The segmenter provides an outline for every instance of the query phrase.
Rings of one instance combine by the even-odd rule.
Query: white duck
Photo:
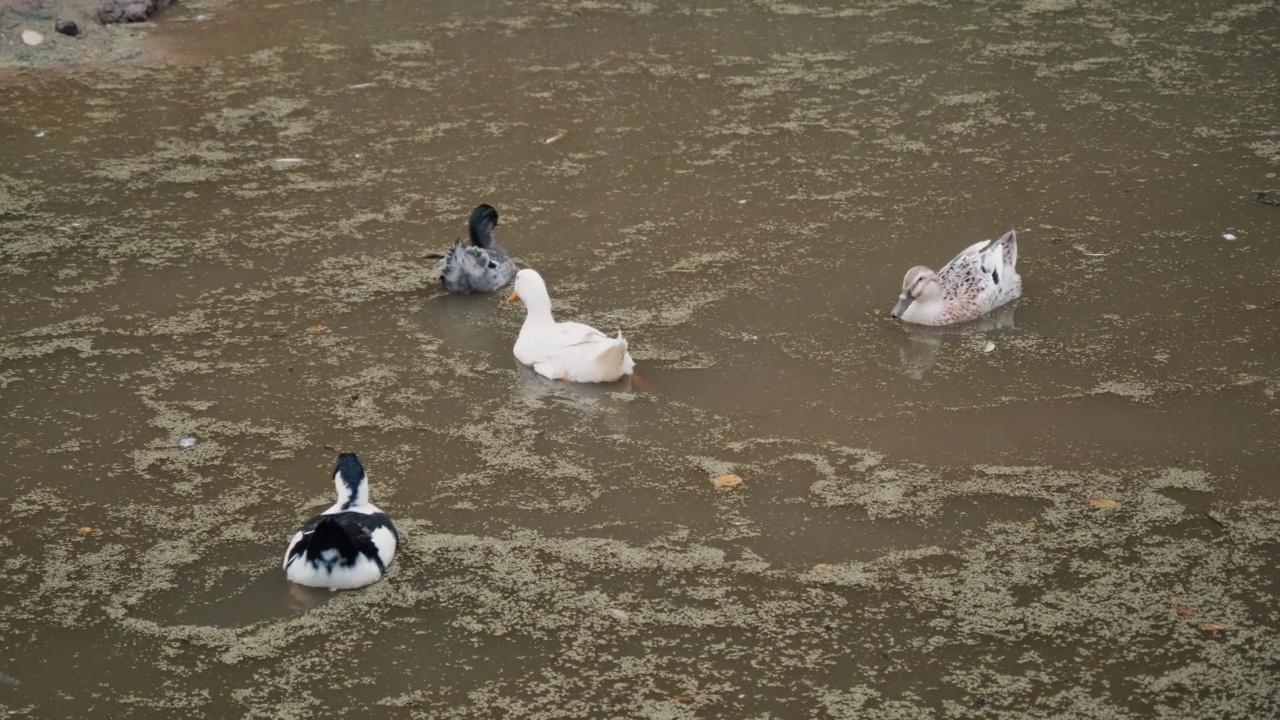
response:
[[[359,588],[377,581],[384,575],[393,558],[398,542],[398,534],[389,517],[370,502],[367,475],[355,453],[342,453],[333,474],[338,500],[333,506],[306,522],[290,541],[283,564],[288,579],[298,584],[335,590]]]
[[[507,301],[523,300],[528,314],[513,349],[518,361],[533,368],[541,375],[551,379],[578,382],[611,382],[633,373],[634,362],[629,353],[627,342],[620,331],[614,339],[587,325],[574,322],[556,322],[552,315],[550,298],[544,280],[535,270],[525,268],[516,274],[513,292]]]
[[[1017,256],[1016,233],[1011,230],[996,241],[984,240],[965,249],[937,273],[924,266],[913,267],[906,274],[899,300],[890,315],[909,323],[936,326],[956,324],[975,319],[1019,297],[1022,291],[1022,281],[1016,269]]]

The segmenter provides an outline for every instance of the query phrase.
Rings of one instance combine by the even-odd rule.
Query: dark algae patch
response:
[[[54,18],[0,14],[1,53],[47,52],[97,34],[142,32],[129,62],[40,72],[29,67],[0,84],[0,715],[17,717],[1138,719],[1280,717],[1276,75],[1280,13],[1272,3],[181,3],[151,22],[108,28],[77,17],[77,37],[55,33]],[[543,381],[510,354],[523,317],[503,296],[446,296],[429,256],[466,234],[466,213],[490,202],[507,221],[499,240],[547,279],[557,312],[611,332],[620,327],[644,382],[586,387]],[[385,579],[354,593],[290,587],[279,568],[298,524],[332,502],[336,452],[358,452],[403,541]],[[977,324],[914,329],[887,318],[912,265],[936,266],[977,240],[1017,228],[1025,297]],[[25,22],[45,22],[43,45],[14,48]]]

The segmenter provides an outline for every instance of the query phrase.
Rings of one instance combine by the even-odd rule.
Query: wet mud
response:
[[[164,60],[23,76],[0,87],[0,382],[8,480],[0,494],[0,710],[14,717],[313,717],[355,712],[406,718],[1259,718],[1280,715],[1280,495],[1275,486],[1280,300],[1273,283],[1280,212],[1256,198],[1280,190],[1276,74],[1261,72],[1280,41],[1280,8],[1266,1],[1203,9],[1176,2],[782,3],[667,5],[640,2],[386,3],[374,14],[326,3],[233,4],[201,22],[184,2],[149,29],[148,50]],[[543,381],[510,356],[522,311],[499,297],[444,296],[426,258],[464,234],[466,214],[488,201],[509,221],[494,238],[547,279],[558,315],[625,332],[645,382],[586,387]],[[371,476],[372,500],[393,516],[404,543],[386,579],[362,591],[332,594],[288,586],[278,566],[288,538],[331,494],[332,449],[359,452]],[[907,267],[943,264],[963,246],[1017,227],[1026,297],[986,320],[952,329],[910,329],[887,318]],[[743,484],[716,490],[712,477],[737,473]]]
[[[158,14],[171,4],[172,0],[0,0],[0,85],[59,70],[125,62],[159,61],[164,57],[147,38],[154,26],[146,21],[158,19]],[[225,5],[225,0],[188,0],[184,4],[189,10],[182,19],[187,22],[205,22]],[[24,41],[24,34],[33,32],[40,37],[29,37],[35,43]]]

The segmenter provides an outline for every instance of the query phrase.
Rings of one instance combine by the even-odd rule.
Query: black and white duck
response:
[[[360,588],[381,579],[391,563],[398,544],[398,534],[388,515],[369,502],[368,476],[355,453],[342,453],[333,474],[338,501],[322,513],[308,520],[290,541],[284,559],[283,568],[289,580],[298,584],[335,590]]]

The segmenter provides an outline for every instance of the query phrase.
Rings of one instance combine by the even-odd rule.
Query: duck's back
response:
[[[364,512],[350,510],[323,514],[309,520],[294,538],[287,551],[284,566],[289,580],[304,585],[334,589],[351,589],[367,585],[379,579],[393,559],[399,536],[389,517],[380,511]]]
[[[443,287],[450,292],[460,293],[493,292],[501,288],[510,282],[516,273],[516,267],[497,244],[484,248],[457,243],[445,253],[441,279]]]
[[[999,241],[982,241],[969,246],[939,271],[939,281],[942,286],[946,320],[943,324],[963,322],[974,319],[1019,297],[1022,290],[1021,278],[1016,269],[1016,247],[1007,236]]]
[[[515,348],[516,357],[523,363],[532,366],[539,374],[552,379],[567,379],[577,382],[612,382],[631,372],[635,364],[628,353],[626,340],[620,336],[612,338],[585,324],[573,322],[562,322],[549,326],[532,327],[528,333],[523,329]]]

